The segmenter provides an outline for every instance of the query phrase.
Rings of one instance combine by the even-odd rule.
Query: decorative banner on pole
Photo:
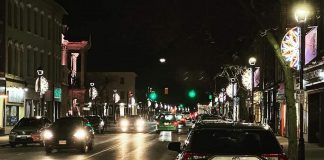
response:
[[[305,64],[307,64],[313,60],[315,57],[316,59],[317,53],[317,29],[318,27],[316,26],[312,28],[307,34],[305,38]]]
[[[289,65],[292,68],[299,70],[300,66],[299,65],[300,44],[301,30],[299,27],[294,27],[287,32],[283,38],[281,44],[281,52],[284,59]]]
[[[40,92],[41,95],[44,95],[47,90],[48,90],[49,86],[47,79],[45,77],[41,76],[40,79],[41,79],[40,82],[42,84],[40,84],[40,90],[38,86],[39,86],[38,83],[39,85],[39,78],[36,79],[35,87],[35,91],[38,92]]]

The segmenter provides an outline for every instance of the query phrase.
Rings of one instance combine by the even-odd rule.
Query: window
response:
[[[120,93],[120,99],[125,99],[125,93],[126,92],[122,91]]]
[[[40,33],[41,37],[44,37],[44,14],[41,14],[40,19]]]
[[[21,6],[20,9],[20,13],[19,11],[20,15],[20,30],[23,31],[24,29],[24,10]]]
[[[8,46],[8,72],[10,75],[13,71],[12,70],[12,66],[13,56],[12,58],[13,55],[12,46],[10,43]]]
[[[17,64],[16,66],[16,62],[19,62],[19,59],[20,51],[17,45],[15,45],[14,60],[15,61],[11,64],[13,64],[14,72],[15,75],[18,75],[19,68]]]
[[[34,64],[33,60],[34,56],[32,51],[30,50],[32,49],[28,49],[27,54],[27,58],[28,56],[27,61],[27,75],[29,76],[33,76],[33,68],[34,70],[33,64]]]
[[[123,76],[122,78],[121,76],[120,80],[120,84],[124,84],[125,81]]]
[[[48,40],[52,39],[51,38],[51,35],[52,31],[51,30],[52,26],[51,19],[49,16],[48,21],[48,33],[47,31],[48,35]]]
[[[36,9],[34,12],[34,33],[37,34],[39,33],[37,31],[38,27],[38,15]]]
[[[18,8],[17,4],[15,4],[14,9],[14,27],[17,28],[18,28]]]
[[[27,12],[27,29],[30,33],[31,31],[31,8],[28,7]]]
[[[20,67],[19,65],[20,69],[19,67],[20,72],[19,70],[19,76],[22,77],[24,76],[24,67],[25,69],[24,64],[24,55],[23,51],[24,51],[22,47],[19,53],[19,63]]]
[[[11,0],[9,0],[8,3],[8,25],[11,26],[12,24],[12,5]]]

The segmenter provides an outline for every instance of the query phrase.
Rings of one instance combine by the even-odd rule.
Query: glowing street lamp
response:
[[[160,63],[165,63],[166,61],[166,59],[165,58],[161,58],[159,59]]]
[[[300,39],[299,44],[300,42],[299,53],[299,64],[300,68],[299,72],[300,100],[299,115],[300,113],[299,120],[300,124],[299,125],[299,129],[300,129],[299,133],[298,154],[298,160],[304,160],[305,158],[305,150],[303,134],[303,98],[305,98],[301,95],[303,95],[304,84],[303,86],[303,75],[305,56],[305,32],[307,19],[309,15],[309,8],[305,5],[297,7],[294,14],[297,23],[300,28],[301,33],[300,36],[301,36]]]
[[[252,113],[254,116],[254,70],[256,62],[256,58],[255,57],[251,57],[250,59],[249,57],[249,62],[251,69],[251,107]]]

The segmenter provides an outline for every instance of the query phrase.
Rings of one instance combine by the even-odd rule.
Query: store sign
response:
[[[19,103],[23,103],[24,101],[24,95],[25,93],[23,89],[21,88],[11,87],[9,87],[7,88],[8,102]]]
[[[54,97],[55,101],[61,102],[62,92],[61,88],[55,88],[54,93]]]
[[[321,78],[321,74],[322,76],[323,69],[316,69],[318,70],[311,71],[307,73],[304,73],[304,80],[309,81]]]

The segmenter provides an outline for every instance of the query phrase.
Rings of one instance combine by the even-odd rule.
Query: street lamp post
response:
[[[256,60],[256,58],[252,57],[250,58],[249,59],[249,63],[251,67],[251,104],[252,115],[251,114],[251,113],[249,113],[250,115],[251,116],[253,116],[253,122],[255,121],[254,108],[254,71]]]
[[[41,89],[41,85],[42,81],[41,78],[44,72],[42,68],[40,66],[37,70],[38,80],[38,85],[37,83],[38,87],[38,90],[40,98],[40,108],[41,112],[40,113],[41,117],[44,113],[44,107],[43,109],[44,105],[43,107],[44,100]]]
[[[94,83],[92,81],[90,84],[90,101],[92,105],[93,103],[92,110],[94,113],[95,107],[94,109],[95,106],[93,102],[94,97],[93,92]],[[95,115],[95,113],[92,114]]]
[[[305,27],[308,15],[309,12],[308,12],[306,8],[302,8],[304,9],[297,9],[295,12],[295,18],[300,28],[301,33],[300,40],[299,65],[299,79],[300,93],[299,104],[300,102],[299,113],[299,123],[300,121],[299,128],[299,134],[298,153],[298,160],[304,160],[305,158],[305,149],[303,133],[303,95],[303,74],[305,55]]]

